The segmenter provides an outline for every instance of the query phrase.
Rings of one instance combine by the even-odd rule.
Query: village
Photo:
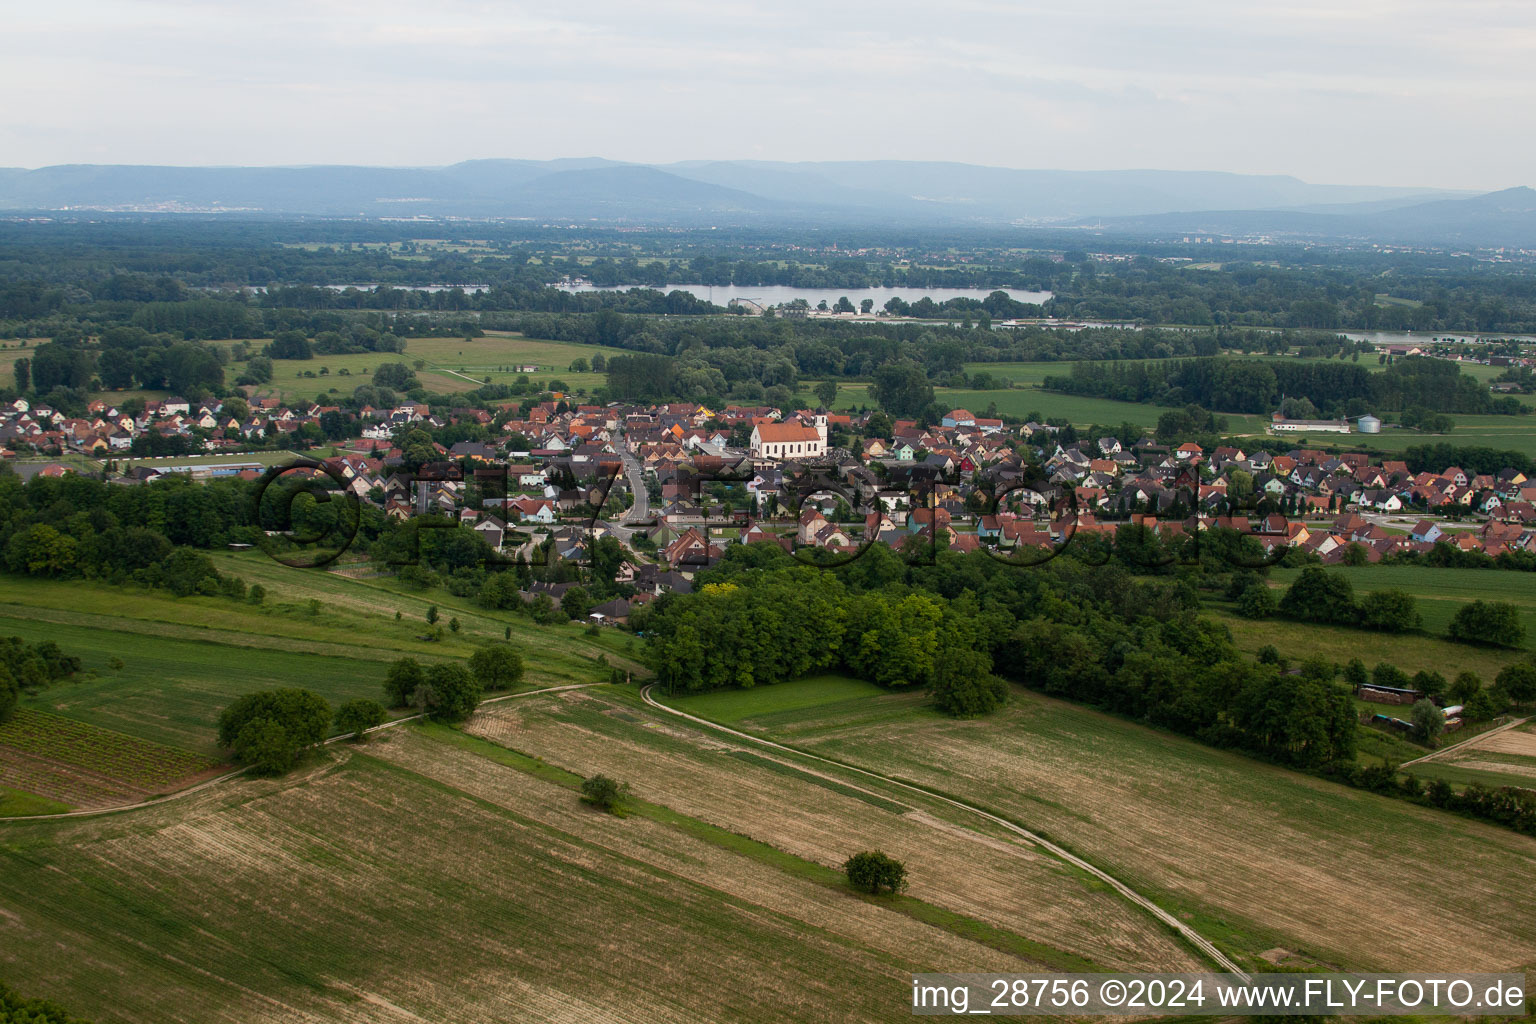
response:
[[[532,560],[546,552],[580,562],[600,538],[614,536],[628,553],[618,579],[643,600],[667,590],[687,590],[692,573],[719,558],[728,543],[771,542],[786,549],[846,558],[875,543],[902,550],[990,551],[1025,564],[1060,549],[1073,538],[1109,535],[1134,522],[1167,542],[1216,526],[1252,536],[1269,556],[1293,548],[1326,564],[1375,562],[1404,553],[1428,554],[1441,545],[1487,556],[1529,550],[1536,541],[1536,485],[1515,469],[1475,475],[1453,466],[1439,473],[1413,473],[1404,461],[1300,447],[1283,453],[1109,436],[1062,440],[1063,428],[1034,421],[1010,424],[956,407],[930,425],[868,413],[730,405],[716,410],[692,403],[573,405],[557,398],[500,411],[474,408],[440,410],[412,401],[387,409],[284,405],[276,399],[252,399],[242,418],[215,402],[195,404],[175,397],[149,403],[135,416],[97,400],[85,418],[66,418],[17,398],[0,415],[0,434],[11,462],[19,449],[99,460],[110,478],[127,485],[179,472],[198,480],[260,477],[277,452],[249,452],[252,439],[279,438],[299,452],[321,442],[323,418],[358,420],[356,435],[318,453],[321,463],[345,491],[400,521],[427,514],[450,517],[475,532],[498,558]],[[186,438],[198,456],[133,457],[136,438]],[[489,441],[434,442],[434,433],[468,425]],[[55,477],[80,469],[68,460],[25,467]],[[628,607],[622,599],[597,614],[622,622]]]

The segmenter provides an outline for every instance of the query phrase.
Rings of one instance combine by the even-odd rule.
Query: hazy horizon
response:
[[[1530,183],[1536,142],[1509,128],[1516,105],[1536,87],[1536,70],[1526,58],[1536,40],[1536,10],[1503,0],[1470,0],[1448,17],[1442,4],[1369,0],[1347,6],[1309,0],[1252,9],[1199,0],[1151,8],[1123,0],[1092,0],[1071,10],[980,0],[939,6],[899,3],[871,11],[844,4],[716,4],[671,0],[643,7],[596,0],[571,17],[521,2],[494,6],[449,0],[428,10],[396,0],[280,0],[207,6],[179,0],[63,0],[13,10],[0,49],[0,80],[9,95],[28,97],[0,116],[0,163],[16,168],[85,163],[191,166],[440,166],[480,158],[552,159],[586,151],[648,165],[709,157],[724,160],[942,160],[1021,169],[1161,169],[1290,175],[1314,183],[1492,190]]]
[[[174,163],[163,161],[71,161],[37,165],[0,164],[0,168],[26,171],[65,166],[133,166],[170,168],[290,170],[324,168],[362,167],[392,170],[439,170],[459,164],[486,161],[607,161],[611,163],[662,168],[677,165],[741,162],[799,164],[858,162],[810,157],[798,160],[767,157],[682,156],[664,161],[628,160],[612,156],[567,153],[547,157],[470,155],[457,160],[428,163],[375,163],[306,161],[255,163]],[[1215,167],[1193,167],[1183,168],[1140,166],[1070,167],[1060,166],[1015,166],[933,158],[869,157],[871,161],[966,165],[1001,170],[1070,174],[1209,173],[1257,177],[1290,177],[1309,185],[1388,188],[1395,189],[1439,189],[1472,193],[1480,193],[1525,186],[1525,181],[1487,188],[1476,186],[1429,185],[1419,181],[1380,180],[1353,182],[1313,179],[1278,171],[1238,171]]]

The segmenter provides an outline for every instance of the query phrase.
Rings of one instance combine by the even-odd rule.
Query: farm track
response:
[[[1516,728],[1531,720],[1530,716],[1512,721],[1493,729],[1485,731],[1455,744],[1432,752],[1399,765],[1399,769],[1406,768],[1412,765],[1440,759],[1449,754],[1465,747],[1473,746],[1480,742],[1500,733]]]
[[[1001,817],[945,794],[867,769],[837,761],[734,729],[662,704],[651,696],[652,683],[641,689],[641,697],[647,705],[705,728],[763,747],[798,757],[810,759],[846,772],[852,772],[949,805],[994,823],[1070,865],[1088,873],[1111,887],[1123,897],[1174,931],[1223,970],[1247,979],[1248,975],[1209,940],[1173,915],[1104,870],[1037,834]],[[828,776],[822,776],[830,781],[841,781]]]
[[[171,794],[110,807],[92,808],[39,815],[0,817],[0,827],[8,823],[90,817],[129,812],[153,806],[158,807],[200,792],[213,786],[245,774],[249,768],[235,768],[224,774]],[[482,701],[480,706],[525,697],[599,685],[587,683],[583,684],[569,684],[508,694]],[[372,734],[422,719],[423,715],[418,714],[390,721],[370,729],[365,733]],[[326,767],[321,773],[303,776],[296,785],[308,781],[345,762],[343,761]],[[345,741],[348,735],[330,737],[324,742],[327,746]]]

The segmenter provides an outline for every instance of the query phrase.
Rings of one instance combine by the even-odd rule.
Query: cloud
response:
[[[592,154],[646,161],[728,157],[952,159],[1007,166],[1194,168],[1291,173],[1315,181],[1497,187],[1525,182],[1536,144],[1514,131],[1535,85],[1536,9],[1503,0],[1463,0],[1452,9],[1431,0],[1295,0],[1245,6],[1225,0],[1080,0],[1073,4],[969,0],[939,5],[898,0],[876,5],[788,0],[772,4],[700,0],[590,0],[578,8],[515,2],[363,0],[64,0],[14,11],[0,40],[0,89],[24,100],[0,111],[0,151],[13,166],[65,162],[442,164],[469,157]]]

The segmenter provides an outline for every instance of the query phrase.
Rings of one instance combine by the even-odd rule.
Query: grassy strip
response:
[[[1062,971],[1091,972],[1106,970],[1089,959],[1060,950],[997,927],[907,895],[873,897],[850,890],[842,872],[681,813],[670,808],[631,797],[626,799],[623,812],[673,827],[697,839],[738,854],[791,875],[866,900],[961,937]],[[443,725],[429,724],[419,727],[425,735],[548,782],[578,791],[583,777],[537,758]]]
[[[1215,916],[1165,888],[1122,868],[1117,868],[1111,874],[1183,921],[1240,963],[1245,957],[1245,952],[1282,945],[1283,937],[1251,921],[1243,920],[1233,921]],[[956,802],[967,808],[994,816],[1030,832],[1091,864],[1099,866],[1098,861],[1051,831],[1022,820],[1000,808],[961,796],[894,773],[885,772],[889,779],[935,797]],[[869,770],[852,762],[777,738],[762,735],[762,730],[738,725],[739,731],[758,736],[798,754],[860,772]],[[1111,888],[1087,872],[1067,864],[1084,882],[1095,888]],[[1158,920],[1156,924],[1182,943],[1186,940],[1172,927]],[[1251,965],[1262,967],[1262,963],[1248,955]]]
[[[0,786],[0,817],[14,817],[34,815],[63,813],[72,809],[69,805],[19,790]]]
[[[782,776],[793,778],[872,805],[892,813],[901,814],[909,810],[907,806],[834,781],[813,773],[803,771],[793,766],[743,750],[731,750],[728,755],[766,769]]]

